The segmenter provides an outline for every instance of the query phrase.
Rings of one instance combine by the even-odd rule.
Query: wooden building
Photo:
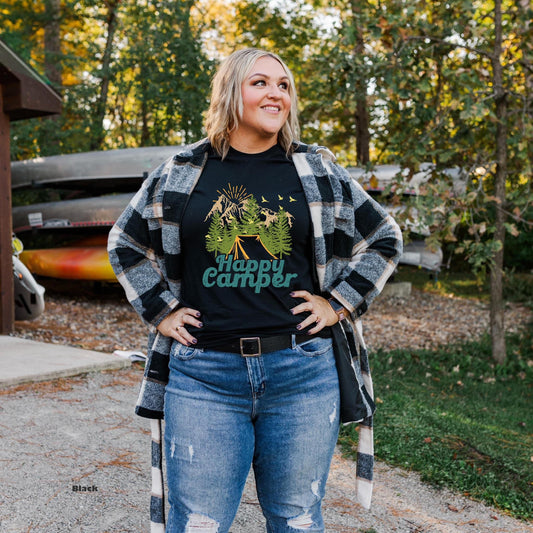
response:
[[[0,334],[7,334],[12,332],[14,324],[14,300],[12,254],[11,178],[10,163],[10,122],[12,121],[57,114],[61,113],[61,96],[50,87],[38,74],[4,43],[0,40]]]

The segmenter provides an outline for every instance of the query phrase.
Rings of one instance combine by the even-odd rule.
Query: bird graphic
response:
[[[268,200],[265,199],[264,196],[261,197],[262,203],[268,203]]]
[[[289,201],[292,202],[296,202],[297,200],[293,198],[291,197],[293,196],[289,196]]]
[[[282,196],[278,194],[278,198],[279,200],[283,200],[283,197]]]

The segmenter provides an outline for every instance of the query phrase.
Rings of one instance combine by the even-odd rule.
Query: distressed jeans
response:
[[[324,532],[321,505],[339,427],[339,390],[331,339],[317,337],[298,345],[293,341],[292,348],[251,357],[185,346],[175,342],[170,357],[170,376],[165,395],[165,447],[169,505],[167,533],[228,533],[237,511],[249,470],[253,464],[257,493],[269,533]]]

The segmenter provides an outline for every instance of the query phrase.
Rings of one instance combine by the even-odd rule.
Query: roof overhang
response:
[[[4,106],[3,110],[12,121],[61,113],[62,97],[54,90],[30,67],[24,62],[4,43],[0,40],[0,83],[2,90]]]

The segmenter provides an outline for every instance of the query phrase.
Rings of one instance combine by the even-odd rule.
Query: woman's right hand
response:
[[[191,308],[183,307],[171,313],[162,320],[157,327],[157,330],[165,336],[173,338],[182,344],[189,346],[192,344],[196,344],[197,339],[190,334],[184,326],[184,324],[192,325],[197,328],[201,328],[203,325],[199,319],[201,315],[199,311]]]

